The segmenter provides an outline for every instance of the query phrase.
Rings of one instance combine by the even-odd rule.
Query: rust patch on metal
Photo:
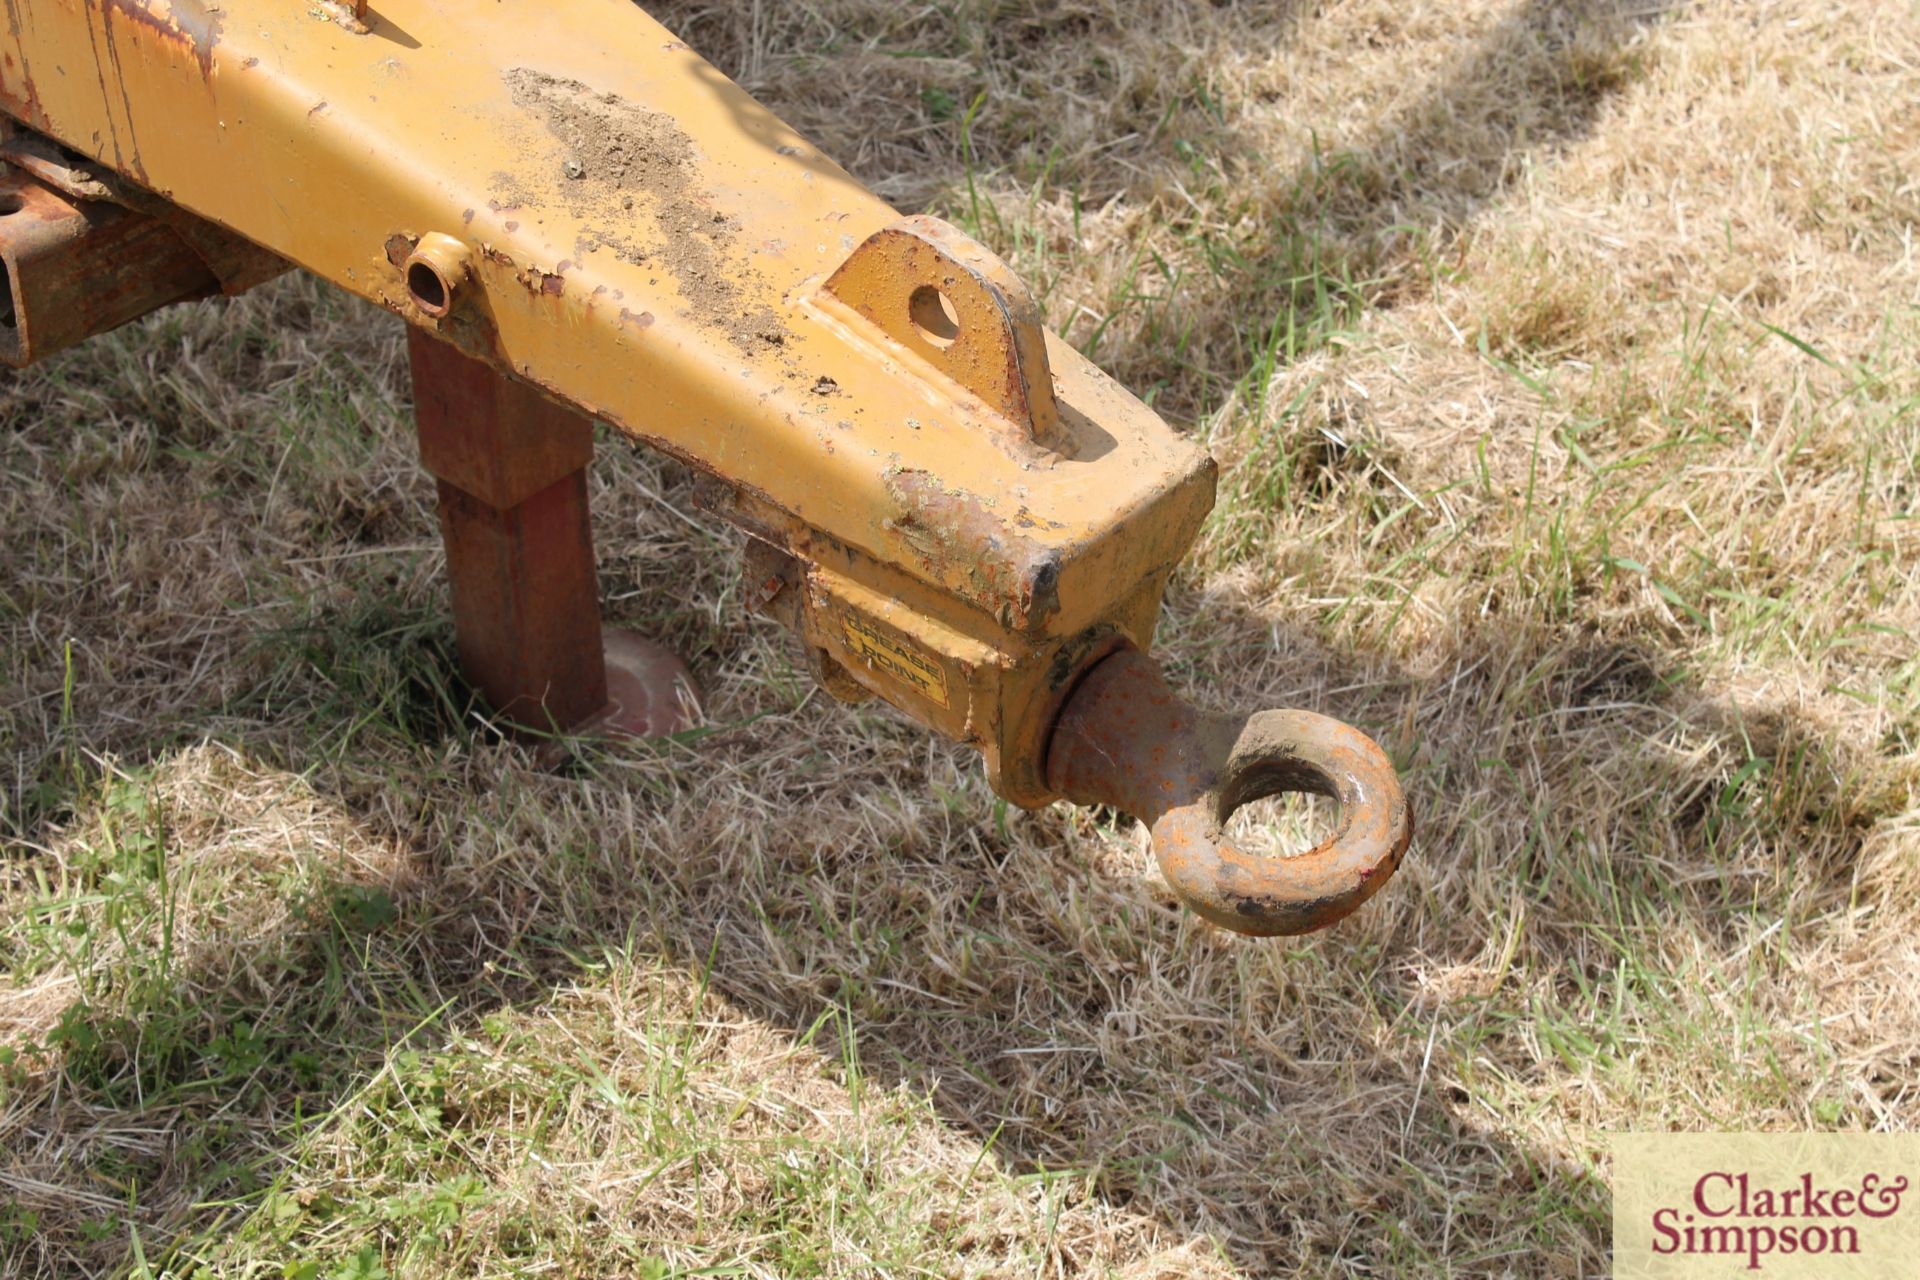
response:
[[[313,7],[313,16],[319,17],[355,35],[369,34],[371,28],[368,22],[368,0],[311,0]]]
[[[1414,823],[1391,762],[1373,740],[1337,720],[1296,709],[1227,717],[1195,709],[1168,687],[1152,659],[1131,648],[1100,661],[1070,695],[1048,747],[1048,785],[1074,802],[1112,805],[1148,823],[1157,860],[1174,891],[1196,912],[1227,929],[1260,936],[1304,933],[1328,926],[1355,910],[1390,878],[1410,844]],[[1316,793],[1337,800],[1341,811],[1334,835],[1302,855],[1279,859],[1251,856],[1228,841],[1223,826],[1235,809],[1253,799],[1282,792]]]
[[[462,668],[505,719],[540,731],[581,725],[608,705],[608,691],[587,503],[586,468],[593,454],[591,421],[412,327],[408,333],[421,459],[438,482],[439,506]]]
[[[204,75],[210,74],[213,52],[219,40],[223,17],[219,6],[205,3],[201,0],[173,0],[164,17],[142,0],[100,0],[103,14],[121,13],[130,22],[160,38],[164,42],[183,48],[190,53]],[[111,39],[110,18],[105,27]]]
[[[168,304],[219,292],[220,280],[193,247],[162,221],[111,203],[74,198],[24,172],[0,166],[0,196],[14,211],[0,221],[0,363],[21,367]]]
[[[893,532],[915,549],[939,577],[964,577],[981,600],[988,601],[1006,626],[1035,629],[1058,610],[1059,553],[1018,533],[979,496],[947,488],[937,477],[925,471],[903,470],[888,475],[887,490],[900,506],[903,514],[889,523]]]
[[[26,172],[76,200],[131,204],[120,196],[110,170],[65,150],[51,140],[38,134],[22,132],[0,144],[0,159],[8,165]]]

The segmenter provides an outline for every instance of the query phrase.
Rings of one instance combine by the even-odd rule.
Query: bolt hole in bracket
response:
[[[921,285],[909,297],[909,310],[911,318],[922,339],[940,350],[947,350],[959,336],[959,319],[951,300],[938,289],[930,285]]]
[[[1305,933],[1332,924],[1372,897],[1392,874],[1411,843],[1413,820],[1391,761],[1372,739],[1340,721],[1302,710],[1270,710],[1244,716],[1212,714],[1193,707],[1167,686],[1155,662],[1136,650],[1124,650],[1098,663],[1073,692],[1055,727],[1047,762],[1049,783],[1072,802],[1111,805],[1148,823],[1158,863],[1175,893],[1204,918],[1237,932],[1263,936]],[[1290,858],[1257,857],[1238,848],[1226,835],[1226,822],[1242,804],[1286,791],[1327,796],[1339,805],[1333,833],[1314,849]]]

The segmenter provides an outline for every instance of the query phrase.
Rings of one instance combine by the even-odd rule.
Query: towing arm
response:
[[[594,593],[580,472],[598,419],[699,469],[705,506],[749,533],[748,598],[799,633],[819,679],[840,697],[881,697],[924,725],[980,749],[995,789],[1023,807],[1067,799],[1117,805],[1149,822],[1171,885],[1207,917],[1248,933],[1300,932],[1345,915],[1385,882],[1410,841],[1411,821],[1389,761],[1358,731],[1297,712],[1225,720],[1195,712],[1170,691],[1146,655],[1165,585],[1214,500],[1214,462],[1042,325],[1030,291],[992,252],[936,218],[903,218],[628,0],[223,0],[1,0],[0,108],[14,123],[0,225],[14,344],[0,355],[20,364],[176,298],[244,288],[292,263],[409,321],[425,461],[439,478],[463,657],[496,704],[523,696],[565,726],[607,699],[595,603],[585,630],[567,631],[568,600]],[[1317,790],[1340,801],[1340,831],[1304,858],[1258,860],[1232,850],[1221,829],[1233,807],[1274,790]]]

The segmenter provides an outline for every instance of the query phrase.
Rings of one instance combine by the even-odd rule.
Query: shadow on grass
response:
[[[823,790],[789,774],[761,781],[794,793],[792,820],[751,838],[698,799],[767,764],[769,739],[833,731],[832,713],[785,712],[677,755],[635,811],[679,815],[676,830],[608,838],[604,815],[555,844],[522,834],[531,807],[571,811],[628,774],[616,755],[573,782],[527,772],[507,749],[477,750],[460,707],[437,693],[440,648],[420,645],[392,669],[400,717],[363,735],[403,780],[351,767],[308,716],[297,734],[223,729],[232,757],[314,770],[315,793],[340,826],[312,839],[371,851],[271,890],[288,912],[273,932],[206,935],[195,950],[116,967],[117,990],[68,994],[46,1037],[53,1058],[12,1064],[1,1175],[17,1198],[7,1256],[18,1274],[108,1274],[127,1264],[132,1230],[149,1258],[253,1205],[299,1144],[294,1114],[322,1118],[432,1055],[493,1011],[547,1003],[610,953],[656,956],[765,1023],[814,1040],[828,1068],[929,1096],[941,1117],[1015,1174],[1085,1176],[1101,1197],[1186,1237],[1210,1237],[1249,1275],[1302,1266],[1363,1272],[1591,1274],[1604,1268],[1610,1199],[1577,1135],[1532,1133],[1500,1080],[1474,1077],[1479,1056],[1546,1081],[1613,1071],[1658,1018],[1619,1015],[1672,997],[1649,938],[1689,937],[1730,965],[1758,926],[1846,900],[1866,818],[1851,780],[1873,772],[1846,744],[1712,703],[1630,647],[1486,630],[1424,678],[1338,653],[1223,602],[1178,592],[1170,605],[1176,680],[1216,706],[1307,705],[1371,729],[1398,755],[1424,831],[1401,877],[1353,920],[1315,938],[1242,944],[1208,930],[1102,859],[1097,817],[1062,809],[1001,823],[978,781],[963,784],[939,833],[931,806],[901,818],[882,848],[817,835],[822,812],[858,803],[862,772],[910,791],[944,785],[939,769],[914,778],[896,725]],[[136,795],[116,786],[95,804],[106,885],[166,840]],[[1737,718],[1752,755],[1660,753],[1649,742],[1689,737],[1724,745]],[[387,1091],[377,1123],[415,1123],[404,1091]],[[1641,807],[1582,803],[1586,787],[1644,798]],[[1736,1049],[1691,1044],[1705,1071]],[[431,1122],[457,1136],[459,1097]],[[1616,830],[1580,829],[1584,816],[1611,811]],[[1546,1059],[1513,1051],[1520,1035],[1539,1037]]]

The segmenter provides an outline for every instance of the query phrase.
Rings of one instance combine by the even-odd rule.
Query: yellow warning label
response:
[[[842,622],[852,653],[863,659],[877,671],[907,685],[944,708],[950,707],[945,670],[936,660],[900,641],[881,634],[858,616],[848,616]]]

